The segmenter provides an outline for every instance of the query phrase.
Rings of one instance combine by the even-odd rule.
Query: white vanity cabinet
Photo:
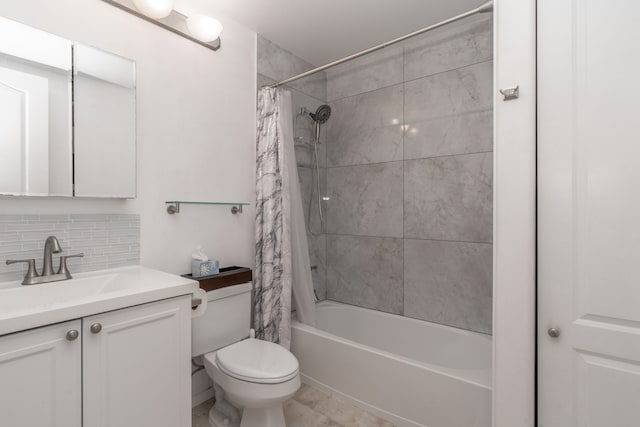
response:
[[[39,328],[0,337],[0,426],[23,427],[187,427],[191,426],[190,349],[191,295],[186,295],[90,316],[77,320]]]
[[[0,426],[23,427],[81,427],[81,370],[82,354],[81,319],[0,337]],[[76,331],[77,337],[72,340],[67,339],[67,332]],[[71,332],[69,338],[76,336]]]
[[[83,427],[187,427],[191,425],[191,341],[190,337],[191,309],[191,297],[187,296],[83,318]]]

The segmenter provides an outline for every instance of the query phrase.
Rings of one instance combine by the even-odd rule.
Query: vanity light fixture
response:
[[[192,36],[204,42],[211,42],[218,39],[223,29],[222,24],[217,20],[211,17],[204,15],[194,15],[187,18],[187,26]]]
[[[211,17],[204,15],[195,14],[191,16],[187,16],[173,9],[174,4],[174,0],[102,0],[102,1],[156,25],[190,40],[195,43],[215,51],[219,49],[221,45],[220,36],[223,28],[221,23],[217,20]]]
[[[174,2],[173,0],[132,0],[137,10],[150,18],[155,19],[160,19],[165,18],[169,16],[173,10]]]

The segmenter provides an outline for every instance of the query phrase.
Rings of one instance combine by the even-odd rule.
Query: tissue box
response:
[[[219,261],[205,261],[193,260],[191,266],[192,277],[197,278],[217,274],[219,273]]]

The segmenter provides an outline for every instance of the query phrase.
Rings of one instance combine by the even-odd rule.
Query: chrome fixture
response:
[[[320,126],[328,121],[331,115],[331,107],[325,104],[318,107],[315,113],[309,113],[310,116],[315,123],[315,138],[316,144],[320,144]]]
[[[76,340],[79,336],[79,331],[74,329],[72,330],[67,331],[65,336],[68,341],[72,341]]]
[[[56,236],[49,236],[45,242],[42,275],[37,274],[35,263],[35,259],[17,260],[6,260],[7,265],[18,263],[27,263],[28,270],[24,277],[22,284],[29,285],[53,282],[55,281],[68,280],[72,278],[67,266],[67,258],[84,257],[83,253],[65,256],[61,256],[58,272],[54,274],[52,266],[53,263],[52,258],[53,254],[63,252]]]
[[[200,15],[186,16],[172,9],[172,1],[168,0],[163,0],[162,2],[146,0],[102,0],[102,1],[158,26],[164,29],[174,33],[202,46],[215,51],[221,48],[220,34],[223,28],[221,23],[215,19],[208,16]]]
[[[504,96],[503,100],[506,101],[514,100],[519,98],[519,85],[515,86],[516,87],[505,89],[500,89],[499,92]]]
[[[548,329],[548,335],[553,338],[558,338],[560,335],[560,330],[556,328],[552,328]]]
[[[364,50],[308,71],[271,85],[265,86],[275,88],[300,79],[316,73],[341,64],[387,47],[435,29],[471,16],[476,14],[489,13],[493,11],[493,1],[489,1],[476,8],[461,14],[403,36],[386,42]]]
[[[59,242],[55,236],[49,236],[45,242],[44,251],[42,276],[53,276],[52,259],[52,254],[62,252]]]
[[[99,323],[95,323],[91,325],[90,328],[91,333],[96,334],[100,333],[102,330],[102,325]]]
[[[294,137],[294,146],[308,148],[313,148],[314,158],[313,164],[311,165],[312,173],[311,181],[316,183],[317,203],[321,228],[319,232],[314,232],[312,228],[311,221],[313,199],[313,189],[311,189],[311,196],[309,199],[309,207],[307,210],[307,226],[308,230],[312,235],[317,236],[324,232],[324,222],[322,205],[322,201],[327,199],[321,195],[318,147],[320,144],[320,131],[321,125],[326,123],[329,119],[331,115],[331,106],[324,104],[316,109],[315,113],[310,112],[306,108],[302,108],[296,117],[294,123],[294,128],[296,128],[295,124],[299,117],[305,117],[312,120],[315,126],[315,135],[313,141],[307,142],[301,137]]]
[[[166,204],[168,205],[166,209],[167,213],[171,215],[178,214],[180,213],[180,208],[181,204],[194,205],[211,205],[232,206],[230,211],[234,215],[243,213],[243,206],[248,205],[248,203],[221,202],[204,202],[182,201],[167,201]]]

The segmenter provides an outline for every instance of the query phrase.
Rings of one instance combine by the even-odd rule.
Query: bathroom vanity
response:
[[[32,427],[53,426],[78,427],[186,427],[191,425],[190,379],[192,294],[198,286],[197,282],[184,278],[141,267],[128,267],[98,272],[79,274],[72,280],[39,285],[21,286],[18,282],[0,284],[0,415],[0,425]]]

